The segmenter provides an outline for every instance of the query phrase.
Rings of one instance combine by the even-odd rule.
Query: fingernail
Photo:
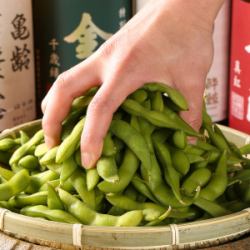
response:
[[[87,169],[92,168],[95,162],[94,157],[95,156],[91,153],[84,152],[82,155],[82,162],[83,166]]]
[[[55,140],[53,138],[49,137],[45,137],[45,142],[48,147],[51,148],[55,145]]]

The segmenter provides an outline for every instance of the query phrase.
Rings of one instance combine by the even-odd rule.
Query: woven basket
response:
[[[133,227],[127,228],[86,226],[79,224],[72,225],[64,223],[53,222],[42,219],[29,217],[11,212],[4,209],[0,209],[0,230],[6,234],[19,239],[25,240],[32,243],[59,249],[76,249],[80,248],[85,249],[138,249],[142,250],[151,249],[192,249],[206,247],[223,243],[241,236],[250,231],[250,208],[235,213],[217,218],[182,224],[158,227]],[[227,127],[221,126],[221,128],[228,139],[240,146],[250,142],[250,136]],[[19,129],[32,133],[40,127],[40,121],[36,121],[6,130],[0,135],[0,139],[11,134],[16,134]]]

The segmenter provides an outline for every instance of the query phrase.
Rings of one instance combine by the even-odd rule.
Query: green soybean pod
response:
[[[154,92],[157,91],[159,91],[163,93],[166,93],[169,98],[182,110],[188,110],[188,104],[184,97],[180,92],[173,88],[165,84],[161,83],[149,83],[145,85],[144,84],[144,89]]]
[[[99,175],[102,178],[106,181],[111,183],[115,183],[119,181],[118,170],[114,157],[101,157],[97,162],[96,168]]]
[[[146,92],[144,89],[139,89],[137,90],[130,95],[130,97],[140,103],[142,103],[147,100],[148,96],[147,90]]]
[[[55,209],[64,210],[64,207],[62,202],[59,197],[59,196],[53,186],[48,182],[47,185],[48,190],[47,194],[48,192],[47,199],[47,204],[40,204],[43,205],[47,205],[49,209]]]
[[[228,182],[227,169],[227,154],[225,150],[221,155],[216,168],[215,172],[212,177],[211,179],[204,189],[202,189],[200,193],[200,197],[212,201],[216,199],[224,193],[227,187]]]
[[[203,210],[209,214],[214,217],[217,217],[225,215],[232,213],[231,212],[215,202],[204,199],[205,198],[198,197],[194,202],[195,205]]]
[[[75,126],[71,133],[70,134],[59,146],[56,156],[56,163],[62,163],[70,157],[75,151],[76,150],[79,143],[82,131],[84,126],[85,118],[82,118]]]
[[[152,201],[156,203],[159,203],[152,193],[151,192],[147,185],[146,185],[144,181],[137,176],[135,175],[132,180],[132,184],[138,192],[142,194]]]
[[[116,183],[112,183],[105,181],[99,182],[98,187],[102,192],[107,193],[116,193],[121,192],[128,186],[131,181],[137,170],[139,165],[139,161],[135,154],[129,149],[127,148],[124,155],[122,163],[118,170],[118,173],[119,179]]]
[[[14,139],[10,138],[4,138],[0,140],[0,150],[2,151],[6,151],[10,150],[16,146],[17,144]]]
[[[110,132],[108,132],[104,139],[102,153],[103,156],[107,156],[107,157],[115,155],[117,150],[115,146],[113,139],[112,141],[112,136]]]
[[[41,165],[46,165],[51,164],[55,162],[56,156],[59,146],[56,146],[52,148],[47,151],[39,161]]]
[[[42,144],[39,144],[36,148],[34,152],[34,155],[39,158],[43,157],[49,150],[49,149],[46,145],[45,143],[40,143]]]
[[[21,145],[25,144],[26,143],[30,140],[30,138],[26,132],[22,130],[19,131],[20,135],[20,139]]]
[[[30,183],[26,190],[24,191],[27,193],[34,193],[38,191],[43,184],[49,181],[54,180],[59,178],[59,174],[53,171],[49,170],[42,172],[31,176],[30,179]]]
[[[73,156],[70,157],[62,163],[62,167],[60,175],[60,184],[63,184],[67,179],[71,177],[71,176],[77,168],[78,167],[75,161]]]
[[[146,169],[150,170],[151,166],[151,162],[150,157],[148,145],[142,135],[135,129],[126,122],[124,121],[119,120],[115,120],[111,122],[111,124],[110,129],[113,134],[119,138],[124,141],[124,142],[135,154],[140,160],[143,164]]]
[[[185,194],[189,196],[193,196],[195,193],[198,187],[202,187],[206,185],[209,181],[211,177],[212,174],[210,170],[206,168],[202,168],[196,170],[190,175],[185,179],[182,185],[182,189]]]
[[[36,157],[33,155],[27,155],[23,157],[18,161],[18,166],[21,166],[19,167],[24,168],[28,170],[33,170],[38,168],[39,164],[37,157]]]
[[[199,138],[196,142],[195,146],[206,151],[218,151],[218,149],[214,146],[200,139]]]
[[[23,169],[17,173],[8,181],[6,183],[0,184],[0,201],[6,201],[12,197],[13,196],[20,193],[26,189],[30,182],[30,177],[27,170]]]
[[[152,109],[158,111],[162,112],[164,109],[164,103],[162,95],[163,94],[159,91],[155,91],[157,92],[152,93],[151,100],[152,105]]]
[[[188,156],[183,151],[179,150],[173,150],[171,155],[172,157],[172,161],[173,165],[177,171],[183,175],[185,175],[189,172],[190,166],[190,162]]]
[[[83,203],[75,197],[67,192],[61,189],[59,189],[59,195],[64,204],[69,212],[71,214],[79,220],[84,224],[86,225],[101,226],[136,226],[140,224],[143,218],[142,210],[138,210],[130,211],[120,216],[113,216],[108,214],[104,214],[98,213],[88,207]]]
[[[98,173],[96,168],[91,168],[93,169],[87,169],[86,172],[86,180],[87,190],[90,191],[94,189],[99,182],[100,178],[99,174]]]
[[[16,150],[14,152],[11,157],[9,161],[10,166],[11,165],[17,162],[34,146],[35,146],[40,143],[43,138],[44,140],[44,134],[43,130],[38,130],[40,131],[36,132],[30,140],[22,145]]]
[[[182,199],[182,196],[180,190],[180,175],[175,169],[172,164],[169,148],[164,144],[156,141],[154,141],[154,145],[156,150],[157,157],[158,157],[161,164],[163,168],[164,174],[165,179],[168,184],[171,188],[176,198],[180,203],[184,203]]]
[[[6,168],[0,166],[0,176],[4,178],[4,179],[8,181],[9,180],[14,176],[14,173],[10,170]]]
[[[179,130],[175,131],[172,137],[172,141],[174,145],[175,146],[180,149],[184,149],[187,145],[187,137],[184,131],[182,130]]]
[[[250,144],[247,144],[239,148],[240,151],[242,155],[245,155],[250,154]]]
[[[28,206],[21,209],[21,214],[33,217],[40,217],[48,219],[53,221],[62,222],[73,224],[77,223],[78,225],[80,222],[80,221],[70,214],[64,211],[56,209],[50,209],[47,207],[42,205],[39,205],[35,206]]]
[[[74,188],[77,192],[83,201],[90,207],[94,209],[96,208],[96,201],[95,190],[88,191],[90,190],[87,189],[86,180],[86,176],[84,172],[78,169],[78,170],[75,171],[71,177],[70,180]]]
[[[30,195],[24,194],[19,194],[11,198],[8,202],[11,207],[21,208],[26,206],[35,205],[46,205],[47,203],[48,192],[46,191],[42,191]]]

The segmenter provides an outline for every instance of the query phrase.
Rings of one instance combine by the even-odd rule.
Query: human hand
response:
[[[159,0],[151,2],[110,39],[99,48],[92,56],[60,75],[42,102],[42,108],[44,115],[42,122],[46,143],[49,147],[53,147],[60,142],[61,123],[69,112],[73,99],[79,96],[92,87],[101,86],[88,107],[83,133],[81,139],[82,164],[87,168],[92,167],[100,156],[102,151],[103,141],[112,119],[112,115],[129,94],[148,82],[162,82],[175,88],[183,94],[189,103],[189,110],[180,114],[194,129],[199,129],[201,122],[201,113],[205,79],[212,60],[212,32],[216,9],[210,13],[202,3],[200,10],[197,1],[192,0],[188,1],[172,0],[165,1]],[[204,2],[224,2],[221,0],[213,0]]]

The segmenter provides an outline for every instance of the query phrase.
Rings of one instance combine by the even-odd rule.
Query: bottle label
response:
[[[250,18],[250,1],[237,0],[239,1],[233,1],[232,33],[231,46],[230,86],[230,100],[229,121],[229,125],[232,127],[245,132],[250,133],[250,32],[249,28]]]
[[[35,118],[35,91],[34,76],[33,43],[32,13],[31,4],[31,0],[14,0],[6,2],[1,0],[0,4],[0,130],[6,129],[24,122],[29,121]]]
[[[38,107],[42,99],[59,74],[77,64],[88,57],[99,48],[101,44],[111,37],[115,32],[125,24],[132,14],[132,10],[131,1],[123,0],[111,0],[107,1],[91,0],[87,1],[77,0],[72,1],[68,0],[33,0],[35,35],[36,74],[37,94]]]

